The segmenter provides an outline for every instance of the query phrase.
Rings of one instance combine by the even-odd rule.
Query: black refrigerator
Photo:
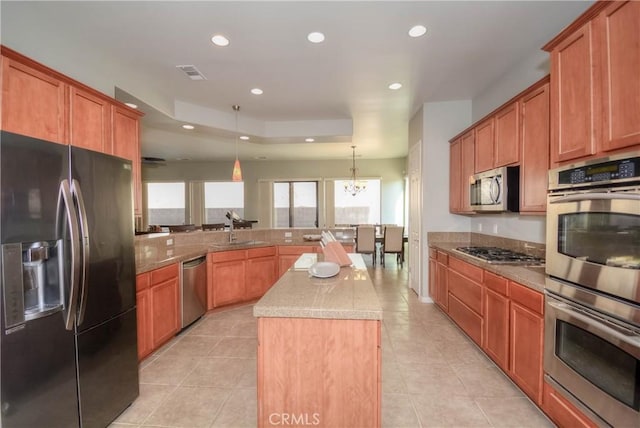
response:
[[[1,263],[0,346],[0,427],[105,427],[138,397],[137,336],[135,298],[135,268],[131,161],[83,149],[53,143],[2,131],[0,138],[1,221],[0,225]]]

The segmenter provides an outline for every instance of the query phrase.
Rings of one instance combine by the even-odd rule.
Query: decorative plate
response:
[[[317,262],[310,266],[308,271],[310,275],[315,277],[322,278],[327,278],[332,277],[336,275],[340,272],[340,267],[337,263],[331,262]]]

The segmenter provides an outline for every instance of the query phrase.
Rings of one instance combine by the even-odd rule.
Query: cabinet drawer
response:
[[[275,256],[276,254],[276,248],[274,247],[262,247],[258,248],[254,248],[247,250],[248,258],[255,258],[260,257]]]
[[[147,271],[146,273],[143,273],[136,276],[136,290],[137,292],[142,291],[150,287],[150,275]]]
[[[448,277],[448,287],[449,293],[453,295],[478,314],[483,315],[482,300],[482,286],[459,274],[459,273],[449,270]]]
[[[448,310],[449,315],[478,345],[481,345],[482,339],[483,319],[454,296],[453,294],[449,293]]]
[[[434,248],[429,248],[429,258],[437,259],[437,250],[433,249]]]
[[[162,268],[156,269],[150,272],[150,285],[155,285],[173,278],[177,278],[179,270],[177,262],[173,264]]]
[[[490,272],[484,271],[484,284],[487,288],[492,290],[505,296],[508,296],[508,280],[505,278],[494,274]]]
[[[298,246],[293,245],[289,246],[285,245],[286,246],[278,246],[278,253],[281,255],[299,255],[305,253],[314,253],[320,248],[319,243],[318,245]]]
[[[241,260],[246,259],[247,255],[247,250],[235,250],[233,251],[225,251],[209,253],[208,255],[209,261],[214,263],[230,261]]]
[[[516,302],[529,309],[541,315],[543,314],[544,303],[544,299],[542,294],[536,291],[530,289],[522,285],[509,281],[509,292],[512,301]]]
[[[563,427],[588,428],[596,427],[597,425],[593,423],[585,416],[571,403],[559,394],[555,389],[545,382],[543,387],[544,391],[543,400],[543,409],[547,414],[558,426]]]
[[[472,279],[477,282],[482,283],[483,279],[483,269],[453,257],[451,257],[449,261],[449,267],[454,270],[467,277]]]
[[[449,257],[448,254],[445,253],[440,251],[437,251],[437,261],[445,265],[448,265],[448,261]]]

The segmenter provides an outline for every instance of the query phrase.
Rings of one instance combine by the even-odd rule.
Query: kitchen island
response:
[[[309,275],[307,269],[315,260],[316,254],[303,254],[296,263],[267,293],[254,307],[254,315],[258,320],[258,427],[281,425],[347,426],[380,427],[381,389],[381,330],[382,309],[361,256],[357,254],[349,254],[354,263],[351,267],[343,267],[336,276],[329,278],[316,278]]]

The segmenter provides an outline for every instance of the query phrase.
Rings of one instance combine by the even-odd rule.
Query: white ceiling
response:
[[[531,55],[588,7],[591,2],[537,1],[490,2],[486,1],[338,2],[201,1],[197,2],[13,2],[1,1],[2,41],[9,47],[46,50],[49,39],[64,40],[63,48],[56,44],[57,56],[77,57],[77,51],[89,48],[113,69],[118,63],[129,75],[121,83],[114,72],[115,97],[123,101],[135,101],[146,114],[143,124],[142,156],[200,159],[231,159],[235,154],[235,121],[231,105],[240,104],[239,131],[252,137],[250,142],[239,142],[240,159],[263,157],[274,159],[344,158],[351,156],[350,144],[356,144],[358,154],[366,158],[390,158],[407,156],[408,121],[424,102],[472,99],[519,62]],[[191,82],[176,66],[195,65],[208,79]],[[406,33],[414,24],[424,24],[428,30],[426,37],[410,38]],[[226,48],[215,47],[209,39],[215,33],[225,34],[232,43]],[[326,41],[320,45],[307,42],[306,35],[313,30],[325,33]],[[396,92],[387,88],[391,82],[401,82],[404,86]],[[193,132],[181,129],[183,122],[197,126]],[[248,91],[257,86],[265,91],[258,97]],[[316,143],[305,143],[304,137],[316,137]],[[29,46],[30,37],[40,45]]]

